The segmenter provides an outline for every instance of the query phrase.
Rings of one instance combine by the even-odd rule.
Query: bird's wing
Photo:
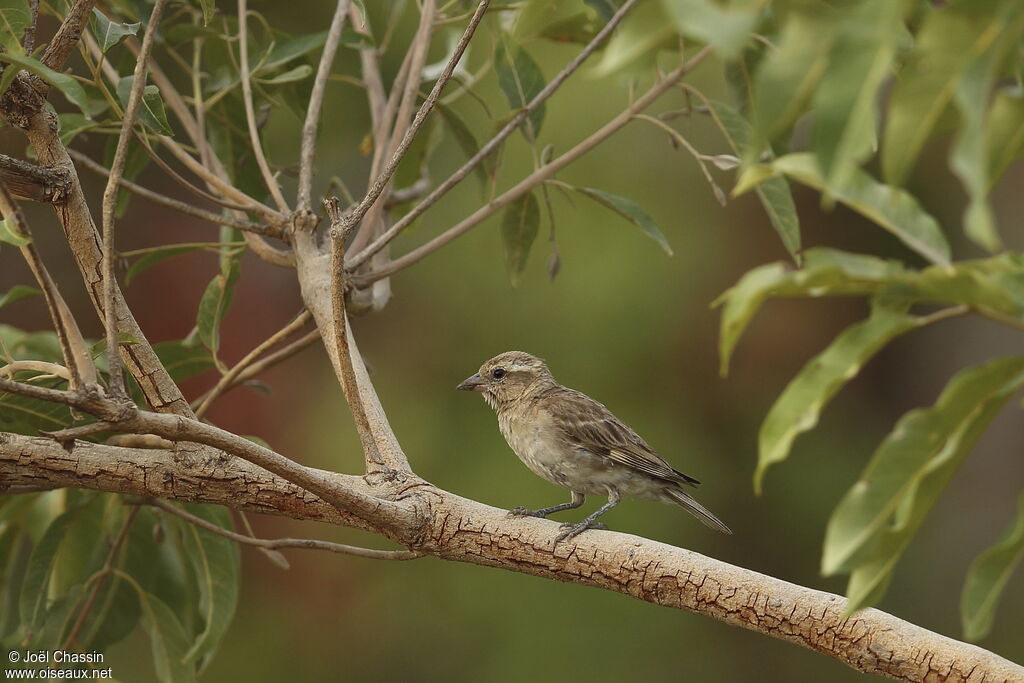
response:
[[[674,469],[663,459],[633,430],[613,415],[604,405],[577,391],[561,387],[547,396],[548,407],[556,426],[563,431],[568,439],[596,455],[605,456],[616,462],[658,478],[670,481],[694,485],[699,484],[697,480]]]

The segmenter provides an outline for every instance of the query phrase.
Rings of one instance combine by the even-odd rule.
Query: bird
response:
[[[533,510],[521,506],[510,510],[510,516],[546,518],[549,514],[582,507],[586,495],[606,495],[609,501],[578,523],[565,525],[554,541],[554,546],[592,528],[608,528],[597,520],[620,502],[623,496],[634,496],[679,505],[712,529],[729,535],[733,531],[691,496],[683,487],[696,487],[700,481],[675,469],[652,449],[643,438],[609,411],[604,405],[584,394],[558,384],[542,359],[521,351],[507,351],[486,361],[477,372],[457,385],[456,389],[481,393],[487,404],[496,411],[500,431],[519,459],[538,476],[571,492],[571,502]]]

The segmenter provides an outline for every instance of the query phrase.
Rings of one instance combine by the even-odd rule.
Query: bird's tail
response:
[[[675,486],[664,488],[665,493],[671,501],[676,503],[688,511],[699,519],[707,526],[713,529],[726,534],[732,534],[732,530],[685,491]]]

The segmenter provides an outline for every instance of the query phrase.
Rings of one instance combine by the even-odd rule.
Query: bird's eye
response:
[[[492,372],[492,377],[497,380],[502,379],[506,374],[506,370],[500,367],[496,367]]]

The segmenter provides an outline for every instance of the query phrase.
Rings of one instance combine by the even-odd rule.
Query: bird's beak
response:
[[[486,381],[477,373],[476,373],[466,379],[455,388],[458,390],[482,392],[485,390]]]

